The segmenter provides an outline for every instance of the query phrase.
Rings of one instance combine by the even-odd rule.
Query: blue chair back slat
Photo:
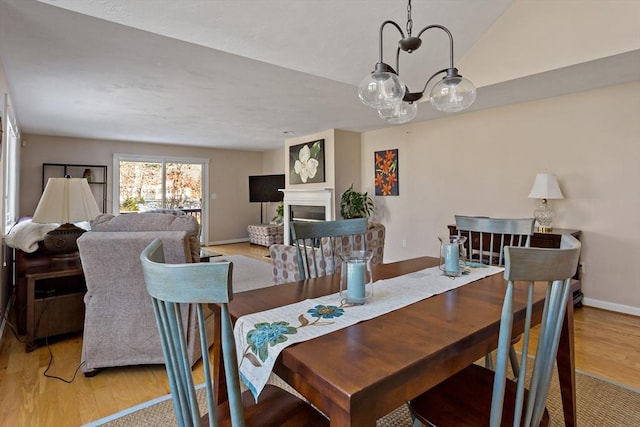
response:
[[[347,248],[355,249],[356,236],[360,236],[362,243],[362,248],[366,250],[366,239],[365,235],[368,225],[368,220],[364,218],[332,221],[304,222],[292,221],[290,225],[293,244],[296,248],[300,276],[301,280],[333,274],[339,261],[337,257],[341,251]],[[346,239],[346,243],[342,239]]]
[[[189,303],[195,305],[199,327],[206,388],[206,397],[209,425],[213,427],[217,426],[218,420],[213,388],[211,362],[209,356],[203,305],[216,303],[221,305],[221,345],[224,362],[232,426],[244,427],[244,417],[240,389],[235,345],[231,323],[226,305],[232,298],[232,262],[176,264],[165,264],[161,240],[155,239],[140,255],[147,290],[152,299],[158,325],[178,425],[188,427],[200,426],[201,420],[190,364],[187,355],[186,339],[180,313],[180,305]]]
[[[561,329],[569,296],[571,281],[577,267],[581,246],[579,241],[570,235],[563,235],[560,249],[529,248],[505,246],[506,263],[504,277],[508,281],[502,313],[491,409],[491,426],[499,426],[501,421],[509,351],[512,335],[514,288],[518,282],[526,282],[527,289],[527,303],[523,336],[522,368],[518,375],[515,407],[514,424],[528,426],[538,426],[543,415],[558,347]],[[546,294],[538,340],[538,344],[534,359],[526,406],[524,400],[524,387],[527,368],[527,355],[531,324],[531,314],[533,310],[533,290],[536,281],[546,283]]]

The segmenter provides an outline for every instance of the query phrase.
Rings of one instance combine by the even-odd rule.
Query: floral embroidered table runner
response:
[[[251,391],[256,399],[267,382],[278,355],[283,349],[292,344],[320,336],[384,314],[438,294],[503,271],[500,267],[484,266],[480,268],[470,268],[469,274],[454,278],[444,276],[437,266],[405,275],[375,282],[373,298],[365,305],[357,306],[345,305],[338,293],[304,301],[240,317],[236,322],[234,329],[240,374],[242,380]]]

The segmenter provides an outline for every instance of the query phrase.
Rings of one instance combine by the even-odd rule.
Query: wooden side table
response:
[[[26,351],[30,352],[37,347],[36,340],[43,338],[82,330],[84,319],[84,304],[83,299],[86,289],[82,268],[78,266],[56,269],[46,266],[28,270],[26,274],[27,284],[27,323],[26,338],[27,342]]]

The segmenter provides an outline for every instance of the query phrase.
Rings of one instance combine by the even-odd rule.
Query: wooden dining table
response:
[[[279,356],[273,371],[329,417],[331,426],[374,426],[377,420],[497,348],[500,316],[506,283],[502,274],[496,274],[337,331],[285,348]],[[338,275],[267,287],[235,294],[229,308],[233,322],[241,316],[340,291]],[[573,338],[573,304],[568,301],[557,357],[557,364],[566,426],[574,426],[576,422],[575,380]],[[438,265],[438,258],[421,257],[372,267],[375,280],[395,277]],[[525,286],[517,287],[515,298],[514,336],[522,332],[524,325]],[[214,347],[216,364],[214,368],[218,400],[224,401],[226,393],[220,350]],[[536,286],[533,322],[540,323],[544,298],[544,286]],[[220,342],[218,332],[214,342]]]

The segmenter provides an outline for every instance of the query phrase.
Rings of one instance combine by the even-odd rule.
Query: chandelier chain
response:
[[[408,37],[411,37],[412,31],[413,22],[411,16],[411,8],[412,8],[411,4],[411,0],[408,1],[407,12],[407,23],[406,30],[407,28]]]

